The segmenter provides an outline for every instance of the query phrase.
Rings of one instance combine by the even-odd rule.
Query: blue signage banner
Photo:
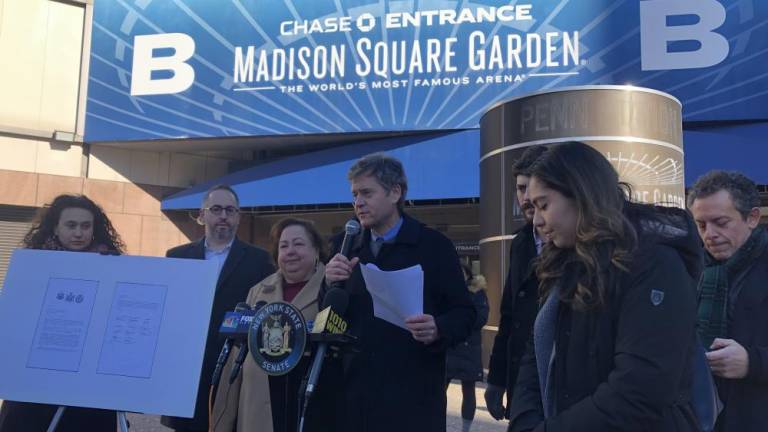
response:
[[[95,1],[85,137],[88,142],[352,132],[461,129],[477,127],[482,113],[496,102],[537,91],[569,86],[599,84],[628,84],[664,90],[682,101],[685,121],[768,119],[768,2],[761,0],[660,0],[412,1],[332,0],[101,0]]]

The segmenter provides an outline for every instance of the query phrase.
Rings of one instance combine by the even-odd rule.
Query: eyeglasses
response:
[[[231,206],[224,207],[216,205],[202,209],[207,210],[216,216],[220,216],[223,211],[225,215],[236,215],[241,211],[237,207]]]

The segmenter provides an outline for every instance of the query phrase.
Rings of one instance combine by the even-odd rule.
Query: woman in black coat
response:
[[[553,146],[532,168],[529,195],[536,209],[534,224],[550,241],[540,257],[537,267],[542,304],[534,326],[533,338],[522,364],[511,406],[510,431],[697,431],[699,427],[691,406],[691,368],[695,344],[695,282],[701,267],[700,250],[690,218],[682,211],[629,203],[612,166],[599,152],[582,143],[571,142]]]
[[[462,263],[462,268],[469,292],[470,291],[477,316],[471,335],[464,341],[448,349],[446,354],[447,372],[446,388],[452,379],[460,380],[462,387],[462,396],[461,415],[463,420],[462,430],[466,432],[470,429],[476,408],[475,382],[483,381],[483,372],[481,346],[481,331],[488,319],[489,309],[487,296],[485,292],[486,282],[482,275],[473,276],[471,269],[468,265]]]

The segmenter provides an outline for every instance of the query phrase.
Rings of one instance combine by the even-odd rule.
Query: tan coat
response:
[[[236,430],[243,432],[250,431],[269,432],[273,431],[268,375],[260,369],[249,354],[243,366],[242,372],[233,384],[229,384],[229,376],[239,349],[234,348],[224,369],[213,408],[213,432],[231,432],[236,424]],[[318,312],[317,298],[324,276],[324,266],[320,263],[308,282],[291,303],[299,309],[306,320],[313,320]],[[282,274],[279,270],[251,288],[246,301],[252,306],[259,301],[274,302],[283,300]]]

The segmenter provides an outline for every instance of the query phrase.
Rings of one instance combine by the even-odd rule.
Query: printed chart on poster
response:
[[[218,272],[215,263],[199,260],[127,256],[110,256],[88,253],[20,249],[14,251],[0,299],[0,345],[9,347],[0,358],[0,399],[191,417],[194,411],[198,381]]]

